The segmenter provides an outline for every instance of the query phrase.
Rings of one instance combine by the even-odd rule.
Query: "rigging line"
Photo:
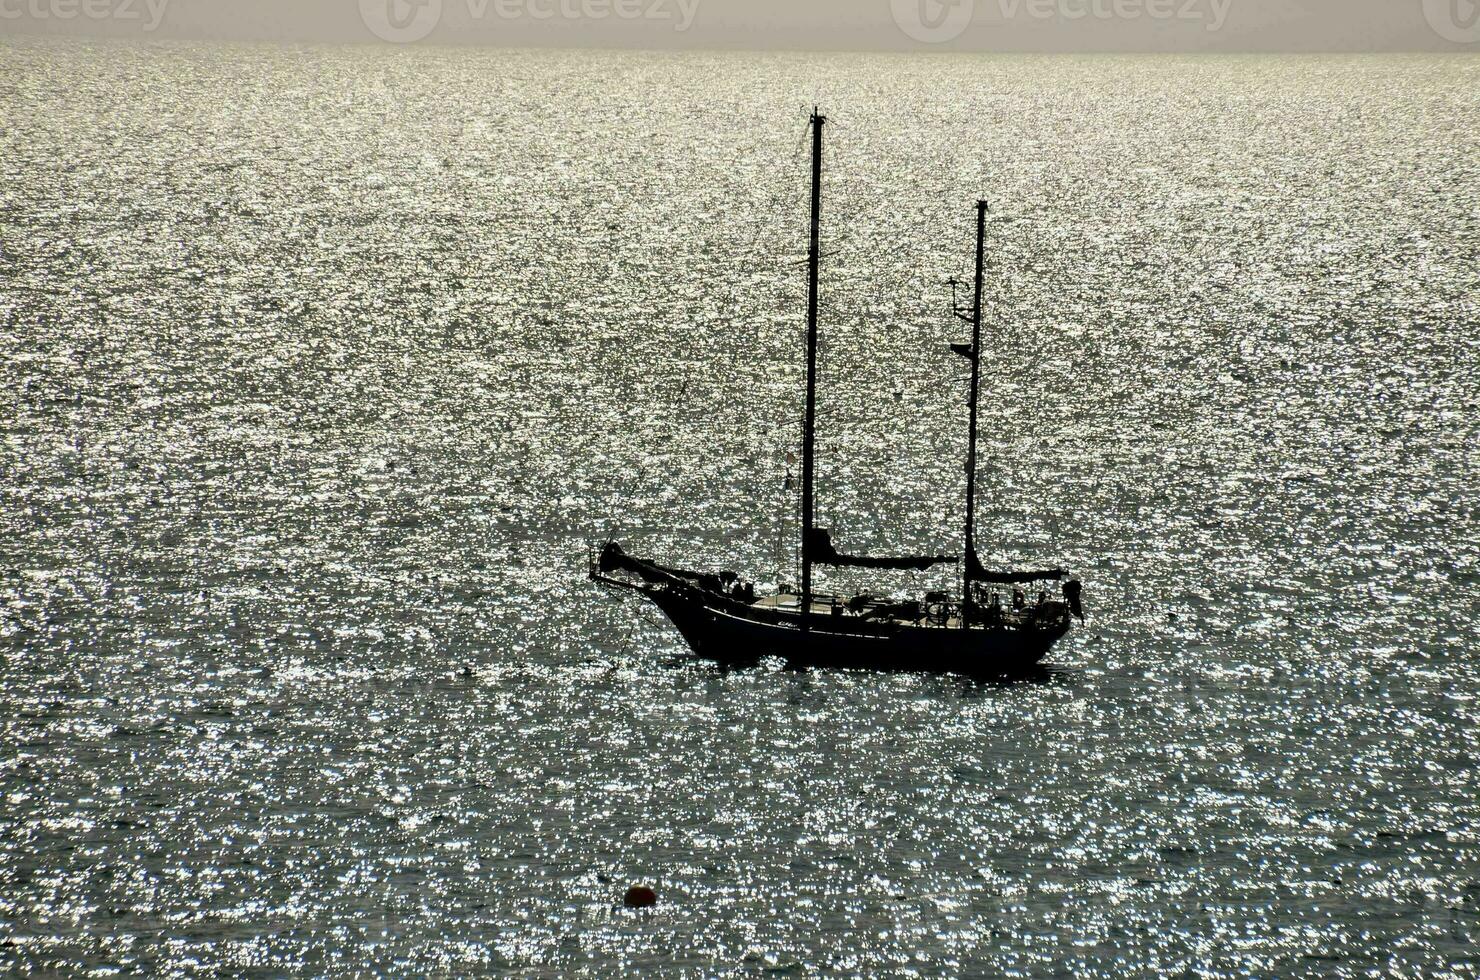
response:
[[[788,422],[784,422],[764,428],[758,428],[756,431],[757,435],[768,436],[791,427],[795,427],[800,428],[803,422],[799,419]]]
[[[1014,368],[1009,369],[1008,377],[1015,379],[1022,377],[1038,368],[1050,353],[1046,351],[1040,351],[1024,363]],[[1001,332],[1001,326],[1000,322],[996,325]],[[999,332],[999,336],[1004,335]]]
[[[810,133],[811,115],[810,110],[804,109],[801,114],[802,121],[791,157],[791,162],[796,163],[799,159],[807,141],[807,137]]]

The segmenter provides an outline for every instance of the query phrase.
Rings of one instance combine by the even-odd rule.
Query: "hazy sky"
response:
[[[945,0],[626,0],[0,0],[0,32],[98,34],[156,38],[213,38],[267,40],[584,46],[972,51],[1480,51],[1480,0]]]

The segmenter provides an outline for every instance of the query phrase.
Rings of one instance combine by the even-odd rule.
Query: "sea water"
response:
[[[1477,420],[1480,404],[1480,63],[1466,58],[933,57],[611,53],[10,41],[0,50],[0,967],[15,974],[780,975],[1471,975],[1480,923]],[[666,563],[733,569],[765,586],[795,580],[796,497],[785,489],[801,413],[809,110],[827,111],[818,501],[840,547],[877,554],[960,550],[966,395],[947,278],[970,276],[976,199],[989,200],[980,536],[984,558],[999,566],[1068,566],[1083,577],[1088,614],[1035,678],[1000,685],[913,674],[724,670],[692,660],[656,610],[587,581],[589,548],[609,538]],[[824,587],[914,594],[954,584],[950,568],[925,576],[824,575]],[[654,910],[622,910],[621,893],[641,882],[660,894]]]

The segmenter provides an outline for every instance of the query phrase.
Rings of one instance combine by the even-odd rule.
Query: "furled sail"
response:
[[[624,572],[637,575],[649,584],[679,581],[699,586],[712,592],[727,594],[732,590],[738,580],[737,574],[731,570],[713,574],[666,566],[627,555],[617,542],[611,541],[603,548],[596,566],[601,573]]]
[[[958,556],[901,557],[896,558],[841,555],[834,547],[828,529],[814,529],[810,543],[811,560],[816,563],[838,567],[850,567],[889,570],[927,570],[935,565],[955,563]]]
[[[951,344],[950,349],[955,353],[969,360],[974,357],[974,350],[972,345],[968,344]]]
[[[674,568],[669,568],[650,562],[628,556],[616,541],[608,541],[599,557],[598,568],[602,573],[625,572],[635,574],[650,583],[659,582],[673,577],[688,578],[697,578],[700,573]]]

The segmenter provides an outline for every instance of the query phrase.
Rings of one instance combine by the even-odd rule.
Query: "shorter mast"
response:
[[[980,199],[977,203],[977,228],[974,297],[972,310],[971,373],[969,400],[969,435],[966,468],[967,477],[965,527],[965,542],[963,562],[962,625],[966,625],[968,618],[964,613],[971,600],[971,584],[976,579],[980,566],[974,544],[975,491],[977,463],[978,415],[981,352],[982,348],[981,328],[984,273],[984,252],[985,224],[988,202]]]

